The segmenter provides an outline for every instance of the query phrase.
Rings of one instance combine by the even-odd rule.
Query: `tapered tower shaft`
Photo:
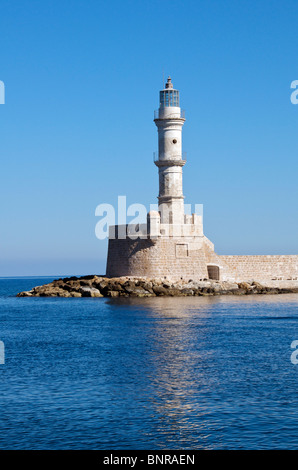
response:
[[[179,103],[179,91],[174,89],[170,77],[169,77],[164,89],[160,91],[160,107],[154,120],[158,130],[158,160],[154,161],[159,170],[159,208],[161,215],[161,223],[170,224],[184,224],[184,201],[182,181],[182,168],[186,162],[182,157],[182,127],[185,121],[182,115]]]

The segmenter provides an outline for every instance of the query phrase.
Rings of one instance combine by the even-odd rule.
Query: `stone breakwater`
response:
[[[93,275],[88,276],[63,278],[55,280],[51,283],[35,287],[31,290],[22,292],[17,295],[19,297],[115,297],[142,297],[165,296],[196,296],[229,295],[268,294],[298,293],[298,282],[278,283],[274,282],[262,284],[256,281],[242,282],[236,283],[224,281],[214,281],[210,280],[171,282],[167,280],[158,279],[138,278],[124,277],[110,278]]]

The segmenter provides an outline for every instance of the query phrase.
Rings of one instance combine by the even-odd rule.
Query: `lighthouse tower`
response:
[[[158,132],[158,155],[154,163],[158,167],[159,181],[158,210],[150,210],[147,214],[147,220],[139,223],[110,226],[106,276],[112,278],[117,278],[123,276],[137,278],[138,295],[163,295],[163,288],[157,291],[149,287],[152,279],[185,282],[202,281],[208,279],[227,281],[253,279],[262,281],[276,279],[297,279],[298,269],[298,256],[280,257],[268,261],[268,257],[238,256],[222,256],[215,253],[213,243],[204,235],[202,216],[195,212],[190,214],[184,202],[182,182],[182,169],[186,162],[182,153],[182,130],[185,120],[180,108],[179,91],[174,89],[170,76],[164,89],[160,91],[160,104],[154,119]],[[119,295],[118,279],[113,279],[115,290],[110,294]],[[124,284],[127,295],[132,293],[130,279]],[[141,162],[135,162],[139,165],[141,173]],[[147,287],[143,289],[144,281]],[[279,269],[275,270],[278,263]]]
[[[174,88],[170,77],[169,77],[164,89],[160,91],[160,105],[154,120],[158,130],[158,158],[155,163],[159,170],[159,210],[161,218],[161,223],[179,225],[184,223],[184,199],[182,185],[182,168],[186,162],[182,157],[182,130],[185,120],[180,108],[179,99],[179,91]]]
[[[201,215],[194,213],[185,215],[185,210],[182,180],[182,169],[186,162],[182,153],[182,130],[185,120],[180,108],[179,97],[179,91],[174,89],[170,76],[164,89],[160,91],[159,109],[155,113],[155,122],[158,133],[158,155],[154,163],[158,167],[159,181],[158,210],[150,210],[145,223],[110,227],[109,243],[107,265],[107,276],[112,277],[127,276],[153,278],[159,277],[178,280],[185,279],[203,279],[208,277],[207,265],[217,262],[215,259],[214,246],[204,235]]]

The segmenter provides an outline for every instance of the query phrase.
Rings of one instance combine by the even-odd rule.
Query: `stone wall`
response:
[[[109,244],[107,264],[107,276],[112,277],[127,276],[156,278],[161,277],[175,280],[186,279],[205,279],[208,277],[207,270],[207,266],[203,244],[204,237],[185,237],[181,238],[159,238],[155,240],[145,239],[132,240],[128,238],[123,240],[119,239],[110,239]]]
[[[214,252],[214,246],[205,236],[200,237],[177,237],[149,239],[110,239],[109,244],[107,264],[107,277],[129,276],[134,277],[165,278],[173,280],[199,280],[208,278],[208,266],[219,266],[220,280],[241,282],[247,280],[255,280],[261,282],[274,280],[279,281],[298,280],[298,255],[250,256],[219,255]]]
[[[237,256],[233,255],[227,256],[217,256],[218,263],[222,265],[223,280],[232,279],[238,281],[254,279],[258,281],[275,280],[298,280],[298,255],[259,255]]]

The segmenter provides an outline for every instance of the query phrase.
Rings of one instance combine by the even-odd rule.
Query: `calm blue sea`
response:
[[[298,366],[291,363],[291,342],[298,338],[298,295],[194,298],[104,299],[15,298],[16,293],[50,281],[53,279],[22,278],[18,279],[0,279],[0,339],[5,345],[5,364],[0,366],[0,449],[149,449],[298,449]]]

